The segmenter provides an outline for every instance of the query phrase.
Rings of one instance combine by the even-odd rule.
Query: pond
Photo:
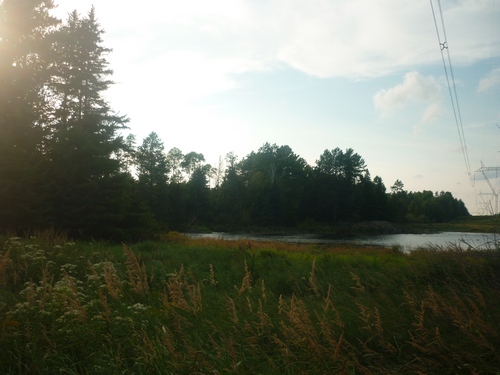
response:
[[[489,233],[444,232],[428,234],[392,234],[380,235],[360,236],[341,239],[318,235],[310,234],[282,235],[264,235],[232,234],[221,232],[215,232],[211,233],[185,233],[189,238],[209,238],[231,240],[236,240],[247,239],[257,241],[268,241],[289,243],[340,244],[358,244],[372,246],[382,246],[386,247],[399,246],[404,250],[410,251],[417,248],[433,246],[446,247],[451,245],[465,249],[469,248],[480,249],[492,249],[500,240],[500,235]]]

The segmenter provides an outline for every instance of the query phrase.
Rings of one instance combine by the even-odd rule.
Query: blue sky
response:
[[[144,0],[139,3],[95,3],[97,17],[105,31],[104,44],[114,50],[109,57],[116,84],[107,94],[113,109],[130,117],[130,132],[136,135],[139,143],[153,130],[164,140],[166,150],[176,146],[185,153],[192,151],[203,153],[207,162],[214,165],[231,150],[241,159],[267,142],[289,146],[313,166],[324,149],[352,148],[364,158],[373,177],[379,174],[388,189],[396,179],[401,179],[409,191],[450,191],[465,202],[471,213],[482,213],[491,191],[480,173],[473,173],[482,166],[500,166],[500,53],[500,3],[495,0],[464,0],[444,1],[442,7],[470,165],[471,177],[467,172],[447,86],[431,8],[429,1],[373,0],[207,0],[162,1]],[[63,18],[73,9],[86,14],[93,1],[60,2],[56,14]],[[492,171],[488,173],[497,192],[500,182]],[[437,13],[439,2],[432,0]]]

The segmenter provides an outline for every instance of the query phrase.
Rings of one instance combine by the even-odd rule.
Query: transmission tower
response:
[[[500,191],[500,189],[497,191],[493,186],[488,177],[486,172],[496,171],[498,178],[498,171],[500,171],[500,167],[488,167],[484,166],[483,162],[481,160],[481,168],[475,171],[475,173],[481,173],[486,181],[492,193],[484,193],[480,192],[479,195],[483,202],[483,207],[484,211],[488,211],[491,215],[495,215],[499,213],[498,210],[498,198]],[[485,201],[484,195],[492,196],[489,201]],[[491,204],[494,199],[494,206]]]

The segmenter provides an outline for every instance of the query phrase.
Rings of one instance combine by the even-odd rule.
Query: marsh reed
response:
[[[425,250],[404,254],[387,249],[335,248],[242,242],[194,241],[175,235],[162,241],[123,246],[67,242],[67,238],[3,238],[0,253],[0,372],[7,374],[73,373],[78,374],[209,374],[334,374],[498,374],[500,366],[500,261],[493,251],[488,253],[447,250],[433,251]]]

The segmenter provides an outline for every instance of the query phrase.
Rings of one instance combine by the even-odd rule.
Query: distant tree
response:
[[[425,222],[447,222],[462,216],[467,216],[470,214],[462,201],[454,198],[450,192],[437,192],[433,194],[433,192],[424,190],[425,191],[410,193],[409,196],[409,202],[406,220],[410,221]]]
[[[338,148],[331,150],[325,150],[316,163],[316,168],[321,173],[345,180],[349,185],[354,185],[358,179],[360,179],[366,170],[366,165],[363,158],[359,154],[355,153],[353,149],[349,148],[344,152]]]
[[[305,182],[305,171],[307,164],[304,159],[295,154],[289,146],[279,146],[266,143],[256,153],[252,152],[238,164],[241,172],[241,178],[247,189],[247,195],[246,210],[254,222],[263,225],[292,225],[298,220],[301,204],[302,194]]]
[[[385,186],[381,177],[380,176],[376,176],[373,181],[374,185],[373,196],[372,200],[373,204],[373,218],[377,220],[384,219],[389,219],[388,204],[388,199]]]
[[[214,187],[216,190],[219,189],[222,183],[224,178],[225,168],[224,162],[221,156],[219,156],[217,167],[213,167],[211,171],[210,170],[210,175],[211,175]]]
[[[169,179],[171,183],[177,184],[182,182],[183,178],[181,165],[184,159],[184,155],[180,149],[174,147],[168,152],[167,157],[167,167],[170,172]]]
[[[185,172],[190,178],[195,171],[203,169],[204,173],[208,174],[210,170],[204,163],[205,159],[203,154],[194,152],[190,152],[184,156],[182,163],[181,161],[181,166]]]
[[[156,186],[166,185],[168,176],[167,158],[164,152],[164,146],[163,142],[155,132],[151,132],[143,141],[142,145],[138,147],[135,157],[136,161],[139,183],[145,186],[148,190],[152,190]]]
[[[139,146],[135,155],[139,190],[143,198],[148,204],[150,210],[158,221],[165,221],[167,216],[168,209],[167,186],[168,171],[167,162],[167,158],[164,152],[164,145],[157,133],[151,132],[143,141],[143,143]]]
[[[398,179],[397,179],[391,187],[391,193],[393,194],[397,194],[404,191],[404,186],[403,182]]]
[[[367,170],[366,164],[361,156],[349,148],[344,152],[338,148],[331,150],[325,150],[316,163],[315,173],[316,185],[316,202],[315,204],[318,208],[318,218],[325,221],[352,220],[356,211],[355,208],[355,185],[362,181],[363,175]]]
[[[210,166],[206,167],[201,166],[193,170],[190,179],[185,185],[186,191],[186,202],[188,218],[188,225],[197,224],[208,224],[211,217],[211,209],[209,197],[209,193],[208,178],[207,174],[210,169]]]
[[[404,190],[404,186],[403,182],[397,179],[391,187],[391,193],[388,197],[389,215],[390,220],[397,223],[401,223],[405,221],[408,211],[408,207],[410,203],[410,196],[407,191]]]
[[[234,152],[231,152],[226,155],[225,161],[227,166],[223,180],[219,188],[216,193],[214,207],[216,211],[216,219],[218,223],[228,226],[233,226],[242,224],[244,220],[243,210],[245,205],[247,191],[239,172],[237,160],[238,159]]]
[[[136,136],[132,134],[128,134],[126,138],[122,149],[115,151],[117,160],[119,160],[120,164],[120,172],[132,175],[132,169],[136,162]]]
[[[230,152],[226,154],[225,160],[228,167],[228,170],[231,169],[235,170],[236,166],[237,168],[238,157],[234,152]]]

